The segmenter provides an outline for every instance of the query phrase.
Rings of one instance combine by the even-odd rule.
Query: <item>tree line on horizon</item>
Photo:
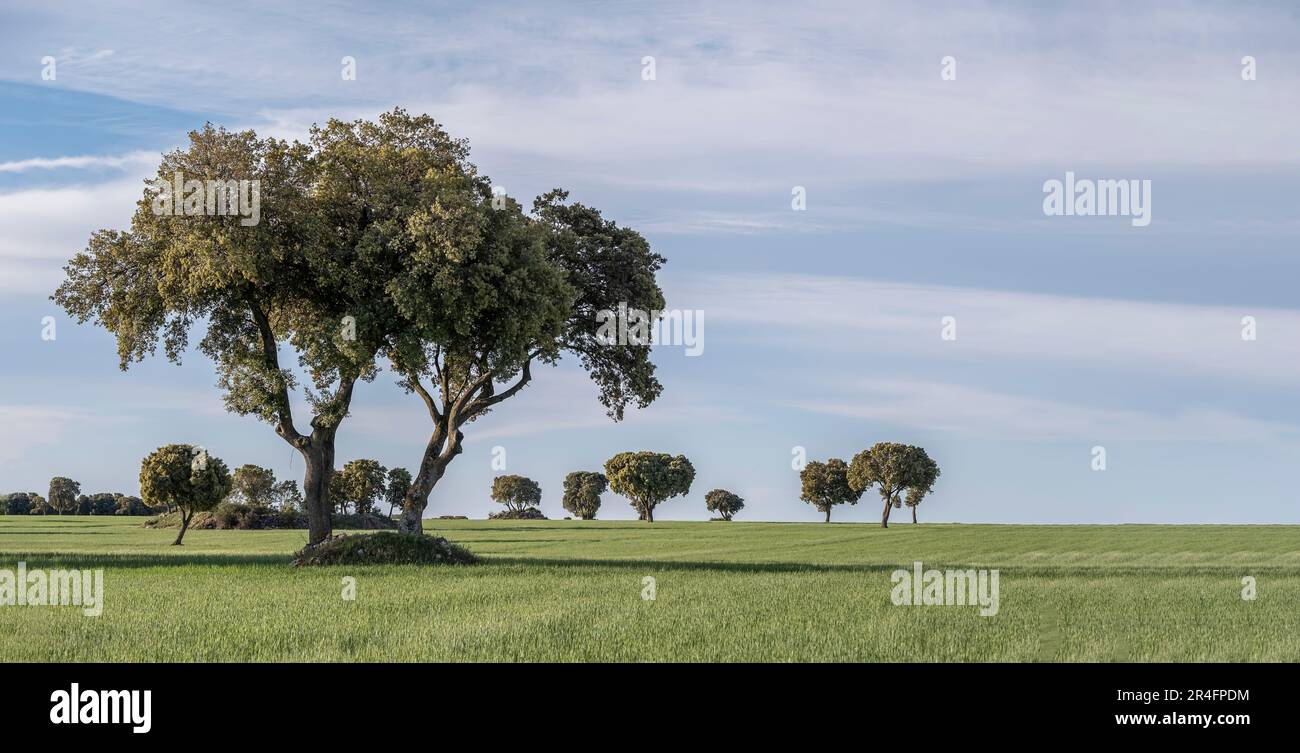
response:
[[[1,509],[8,515],[35,514],[129,515],[180,512],[181,522],[176,544],[180,544],[195,514],[215,509],[222,503],[293,513],[301,511],[302,494],[293,480],[278,481],[272,470],[248,463],[231,473],[224,462],[197,445],[174,444],[161,447],[142,460],[140,480],[142,498],[116,494],[80,495],[80,483],[65,477],[52,478],[47,498],[29,492],[6,495]],[[808,462],[800,472],[801,499],[825,514],[828,523],[835,504],[856,504],[866,490],[876,486],[884,503],[881,527],[887,527],[891,510],[905,505],[912,510],[912,523],[917,523],[917,508],[941,474],[938,466],[921,447],[883,441],[855,455],[849,464],[838,458]],[[653,522],[656,507],[670,498],[688,495],[696,470],[685,456],[643,451],[618,453],[605,462],[604,472],[573,471],[564,478],[562,507],[580,520],[594,520],[601,506],[601,496],[607,489],[627,498],[642,521]],[[372,515],[377,503],[388,502],[388,517],[405,502],[412,479],[408,470],[398,467],[388,469],[377,461],[363,458],[350,461],[331,475],[331,493],[337,514]],[[507,508],[489,518],[544,518],[539,508],[542,496],[540,483],[521,475],[499,475],[492,480],[491,499]],[[720,487],[705,494],[706,509],[719,515],[715,520],[729,521],[745,506],[743,497]]]

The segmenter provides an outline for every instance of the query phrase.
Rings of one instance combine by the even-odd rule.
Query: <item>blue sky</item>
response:
[[[135,491],[139,458],[164,442],[199,442],[234,466],[251,461],[298,479],[302,463],[266,424],[223,412],[212,366],[195,352],[178,368],[159,357],[120,373],[109,333],[71,323],[48,299],[63,264],[97,227],[124,227],[158,156],[206,121],[292,138],[326,117],[368,117],[397,105],[432,115],[472,145],[474,161],[511,195],[525,200],[557,184],[643,233],[669,261],[660,278],[672,306],[705,312],[705,353],[693,358],[667,345],[655,351],[665,395],[619,425],[607,420],[583,374],[571,365],[541,370],[528,389],[467,430],[467,448],[435,490],[428,514],[486,515],[493,447],[505,448],[508,470],[542,482],[544,512],[558,517],[561,477],[629,448],[688,454],[698,471],[691,495],[660,507],[661,519],[704,519],[703,493],[724,486],[748,499],[741,519],[818,520],[801,501],[791,448],[805,447],[809,458],[845,457],[884,439],[924,445],[944,470],[922,520],[978,522],[1300,522],[1293,470],[1300,458],[1300,254],[1300,144],[1293,133],[1300,118],[1300,15],[1286,4],[1089,4],[1066,10],[1025,5],[777,4],[475,4],[456,10],[398,3],[285,5],[233,2],[184,10],[163,1],[62,9],[4,1],[0,18],[0,491],[45,490],[50,475],[72,475],[89,491]],[[339,462],[362,456],[413,469],[430,430],[422,406],[384,375],[360,389],[339,437]],[[1152,224],[1138,229],[1121,217],[1045,217],[1042,184],[1069,171],[1086,178],[1152,180]],[[875,495],[833,514],[838,521],[876,519]],[[627,501],[607,493],[601,517],[632,518]],[[791,210],[792,187],[807,189],[807,211]],[[1241,317],[1256,317],[1258,339],[1242,340]],[[957,340],[940,339],[942,317],[956,317]],[[57,340],[41,340],[43,316],[57,318]],[[357,81],[340,77],[343,56],[357,59]],[[941,80],[942,57],[956,58],[956,80]],[[1095,445],[1106,447],[1107,470],[1091,470]],[[43,57],[56,58],[56,80],[42,80]],[[1245,55],[1256,58],[1256,80],[1242,80]],[[642,80],[644,56],[655,57],[655,80]]]

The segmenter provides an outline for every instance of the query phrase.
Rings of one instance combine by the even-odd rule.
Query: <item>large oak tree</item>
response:
[[[228,410],[266,420],[305,460],[303,491],[311,544],[321,542],[331,531],[329,491],[337,432],[349,409],[357,381],[374,379],[378,352],[389,344],[398,321],[389,295],[390,285],[423,249],[416,240],[434,235],[455,240],[463,230],[442,212],[463,202],[448,195],[460,190],[460,177],[470,172],[463,143],[452,139],[429,118],[395,110],[372,122],[331,122],[313,129],[306,145],[208,127],[190,134],[189,147],[164,155],[158,170],[159,180],[258,180],[261,222],[245,226],[238,214],[160,214],[153,210],[160,191],[151,184],[138,204],[129,230],[99,230],[65,269],[67,277],[53,297],[78,321],[94,320],[115,334],[122,369],[163,347],[168,358],[179,363],[193,332],[202,328],[199,350],[215,361]],[[301,389],[311,411],[305,425],[295,414],[290,396]],[[282,356],[282,349],[296,355],[297,369]]]

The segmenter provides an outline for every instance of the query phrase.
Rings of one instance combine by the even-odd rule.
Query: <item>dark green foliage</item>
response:
[[[144,504],[143,500],[139,497],[123,495],[115,495],[116,503],[116,509],[114,514],[118,515],[135,516],[145,516],[155,514],[155,510]]]
[[[387,469],[375,460],[369,459],[359,459],[348,462],[341,471],[335,471],[331,481],[331,495],[339,512],[346,513],[348,505],[352,505],[353,510],[360,515],[370,514],[376,501],[384,494],[386,489]]]
[[[269,469],[252,464],[245,464],[235,470],[232,477],[232,487],[229,497],[231,501],[256,506],[271,506],[275,503],[276,480],[274,473]]]
[[[695,471],[690,461],[683,455],[674,456],[664,453],[642,451],[618,453],[606,462],[604,469],[611,490],[630,499],[641,520],[653,521],[654,508],[669,498],[687,495],[694,478]]]
[[[575,470],[565,477],[562,505],[565,510],[584,520],[594,520],[601,504],[601,496],[608,487],[608,481],[602,473]]]
[[[182,525],[174,545],[181,545],[184,534],[195,512],[212,510],[231,491],[231,478],[224,461],[208,454],[202,447],[185,444],[174,444],[161,447],[143,460],[140,473],[140,484],[144,501],[149,505],[175,507],[182,513]]]
[[[489,520],[546,520],[548,519],[537,507],[528,507],[521,509],[510,509],[499,511],[489,513]]]
[[[707,493],[705,497],[707,511],[718,513],[721,519],[729,522],[735,514],[744,508],[744,499],[729,491],[722,489],[714,489]]]
[[[50,482],[47,500],[48,505],[59,514],[77,513],[77,498],[80,493],[80,484],[72,479],[64,477],[53,477]]]
[[[300,511],[279,509],[233,502],[223,502],[212,511],[195,513],[190,523],[189,529],[223,530],[228,529],[250,530],[305,529],[309,527],[307,516]],[[389,518],[373,515],[338,514],[333,516],[333,527],[340,530],[380,530],[396,528],[396,523]],[[183,523],[181,513],[174,512],[156,516],[146,521],[143,525],[148,528],[179,528]]]
[[[801,485],[801,499],[813,505],[819,511],[825,513],[825,521],[830,522],[832,508],[836,505],[846,503],[855,505],[861,496],[862,492],[851,487],[848,480],[848,467],[842,459],[831,458],[824,463],[813,461],[808,462],[800,473]]]
[[[332,537],[319,544],[306,547],[297,553],[292,563],[296,566],[392,564],[412,564],[419,565],[442,564],[465,565],[476,564],[479,559],[467,550],[440,537],[389,532],[380,532],[372,534],[344,535]]]
[[[389,514],[391,518],[394,509],[402,506],[412,484],[412,477],[409,471],[399,466],[388,470],[387,483],[384,490],[383,501],[389,504]]]
[[[915,508],[931,490],[940,473],[938,466],[922,448],[898,443],[882,442],[855,455],[849,470],[849,483],[860,493],[875,485],[884,503],[881,527],[888,527],[891,509],[901,507],[904,502],[902,494],[907,493],[907,502],[913,509],[913,517],[915,522]]]
[[[517,475],[502,475],[495,478],[492,486],[491,495],[492,499],[498,503],[505,505],[509,511],[520,511],[539,505],[542,495],[540,484],[526,477]]]
[[[4,511],[6,515],[26,515],[31,513],[32,507],[31,495],[23,492],[17,492],[6,495],[4,502]]]

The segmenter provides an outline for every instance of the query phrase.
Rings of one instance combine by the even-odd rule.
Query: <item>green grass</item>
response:
[[[426,521],[431,528],[486,559],[473,567],[378,566],[293,569],[287,556],[306,542],[304,531],[190,531],[183,548],[169,547],[175,531],[141,529],[136,518],[0,517],[0,568],[73,566],[106,570],[103,616],[90,619],[74,608],[0,606],[0,661],[574,661],[1300,661],[1300,526],[1102,526],[900,525],[887,530],[860,524],[779,524],[734,522]],[[1000,613],[981,618],[974,607],[901,607],[890,603],[890,572],[918,560],[928,566],[1000,569]],[[1258,599],[1241,599],[1243,575],[1258,580]],[[357,600],[341,599],[343,576],[357,579]],[[657,599],[641,599],[645,576],[656,578]]]

